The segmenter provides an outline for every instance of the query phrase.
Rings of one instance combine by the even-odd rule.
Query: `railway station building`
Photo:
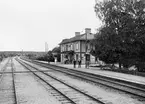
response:
[[[82,60],[82,64],[84,64],[87,58],[88,60],[89,58],[90,63],[95,63],[95,57],[90,54],[90,52],[93,47],[90,43],[90,40],[94,39],[94,34],[91,33],[91,29],[90,28],[86,28],[85,31],[85,33],[81,34],[79,33],[81,32],[75,32],[75,36],[68,39],[63,39],[61,43],[59,44],[61,49],[61,63],[65,63],[68,64],[73,62],[73,59],[77,60],[80,59]]]

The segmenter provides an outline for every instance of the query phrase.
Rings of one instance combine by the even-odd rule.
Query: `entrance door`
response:
[[[76,60],[78,60],[78,54],[76,54]]]
[[[88,54],[86,54],[86,61],[90,61],[90,55]]]

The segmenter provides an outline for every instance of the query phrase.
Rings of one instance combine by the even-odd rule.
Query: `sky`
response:
[[[94,11],[95,0],[0,0],[0,51],[45,51],[45,43],[47,42],[49,50],[51,50],[59,44],[62,40],[62,39],[69,38],[75,36],[75,32],[84,32],[85,27],[86,28],[91,28],[93,33],[94,31],[95,33],[95,29],[99,27],[101,23],[97,17]]]

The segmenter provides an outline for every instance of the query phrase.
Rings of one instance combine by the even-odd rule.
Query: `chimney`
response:
[[[75,36],[79,36],[80,34],[80,32],[75,32]]]
[[[90,34],[91,32],[91,28],[85,28],[85,33]]]

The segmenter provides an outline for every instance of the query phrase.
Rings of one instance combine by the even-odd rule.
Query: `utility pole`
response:
[[[90,56],[87,51],[88,49],[88,38],[87,40],[88,37],[86,36],[89,36],[91,32],[91,29],[90,28],[86,28],[85,31],[85,49],[86,47],[85,52],[85,65],[86,63],[85,67],[88,68],[89,68]]]
[[[87,69],[87,33],[86,31],[85,38],[85,66]]]

